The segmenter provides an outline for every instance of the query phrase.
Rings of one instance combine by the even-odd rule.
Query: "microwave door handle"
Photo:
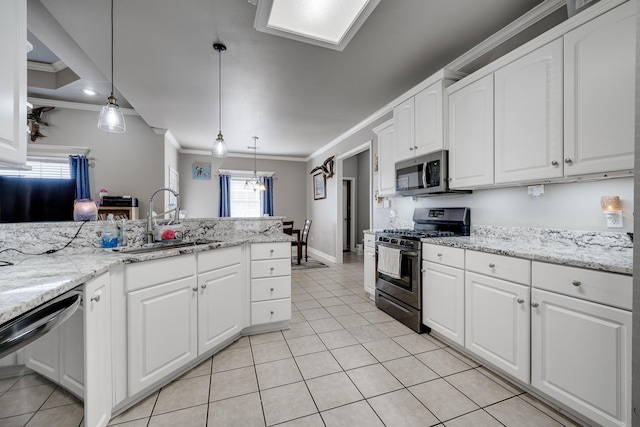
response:
[[[423,169],[422,180],[423,188],[427,189],[427,181],[426,177],[427,171],[427,167],[428,163],[424,161],[423,165]]]

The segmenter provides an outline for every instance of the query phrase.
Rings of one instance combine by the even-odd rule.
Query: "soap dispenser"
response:
[[[110,213],[108,215],[106,224],[103,230],[101,240],[101,244],[102,248],[114,248],[118,246],[118,231],[116,223],[114,217],[114,215]]]

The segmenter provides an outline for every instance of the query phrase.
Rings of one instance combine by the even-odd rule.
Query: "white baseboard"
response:
[[[307,248],[309,254],[319,261],[323,262],[336,263],[336,257],[332,256],[329,255],[323,252],[317,250],[310,247]]]

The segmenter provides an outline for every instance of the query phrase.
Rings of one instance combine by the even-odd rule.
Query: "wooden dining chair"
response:
[[[294,221],[283,221],[283,231],[285,234],[292,235],[292,233]]]
[[[312,221],[313,220],[306,219],[302,230],[301,232],[299,244],[303,247],[305,252],[304,257],[306,262],[308,261],[307,246],[307,241]]]

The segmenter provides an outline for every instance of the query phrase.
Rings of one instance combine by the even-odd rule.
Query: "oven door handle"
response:
[[[403,249],[400,249],[400,250],[402,255],[404,255],[414,257],[418,257],[419,255],[420,254],[416,251],[412,251]],[[376,246],[382,246],[390,248],[395,248],[399,249],[399,248],[396,247],[392,245],[379,244]]]

